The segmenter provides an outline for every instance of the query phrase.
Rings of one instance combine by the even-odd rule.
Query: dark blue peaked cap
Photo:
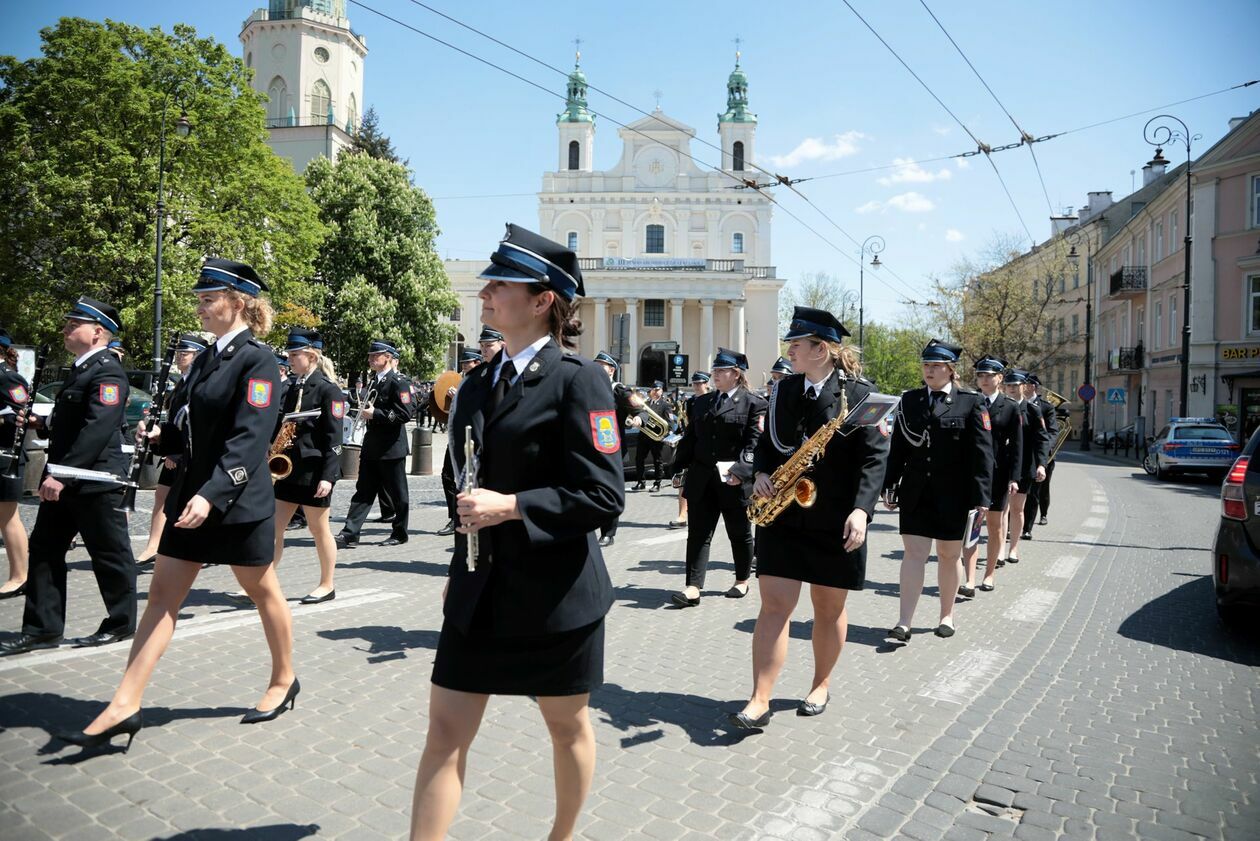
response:
[[[569,302],[585,294],[582,277],[576,254],[562,245],[512,223],[508,223],[506,235],[490,258],[492,263],[478,276],[483,279],[523,283],[537,283],[555,292]]]
[[[1001,374],[1008,367],[1006,361],[1000,358],[990,355],[986,355],[975,363],[975,371],[979,373],[986,373]]]
[[[1017,368],[1009,368],[1004,374],[1004,380],[1006,384],[1022,384],[1027,382],[1028,376],[1024,370]]]
[[[749,364],[746,355],[726,348],[719,348],[717,353],[714,358],[711,368],[715,369],[722,368],[737,368],[744,371],[748,370]]]
[[[480,350],[472,349],[464,349],[460,355],[460,363],[472,361],[483,362],[484,358]]]
[[[9,348],[12,344],[12,340],[10,335],[4,328],[0,328],[0,348]]]
[[[600,350],[594,357],[594,361],[608,365],[615,368],[619,368],[617,361],[606,351]]]
[[[177,346],[177,350],[182,351],[189,351],[200,352],[206,350],[209,345],[207,341],[199,335],[194,333],[185,333],[180,335]]]
[[[114,334],[120,333],[122,328],[121,320],[116,309],[110,305],[85,296],[80,298],[67,314],[63,318],[97,323]]]
[[[771,371],[774,372],[786,374],[790,374],[794,373],[791,364],[789,360],[781,356],[776,361],[772,367]]]
[[[1029,372],[1026,378],[1027,382],[1036,386],[1042,385],[1040,378],[1035,373]]]
[[[504,337],[501,332],[491,328],[482,326],[483,328],[478,339],[478,343],[496,342],[500,342],[504,341]]]
[[[392,343],[384,339],[376,339],[371,342],[368,353],[371,354],[384,352],[390,354],[396,358],[400,357],[400,353]]]
[[[934,362],[957,363],[963,349],[958,346],[949,344],[933,338],[921,352],[921,362]]]
[[[796,306],[787,333],[784,337],[785,341],[813,336],[819,339],[839,343],[842,337],[850,335],[844,325],[829,312],[820,309]]]
[[[288,335],[286,343],[286,351],[298,351],[311,349],[322,350],[324,346],[322,338],[317,331],[307,329],[293,328]]]
[[[206,292],[228,290],[233,290],[256,297],[263,291],[267,291],[268,287],[252,267],[244,263],[218,258],[207,258],[204,263],[197,282],[192,292]]]
[[[701,371],[697,371],[691,374],[691,383],[705,382],[709,382],[711,378],[707,372]]]

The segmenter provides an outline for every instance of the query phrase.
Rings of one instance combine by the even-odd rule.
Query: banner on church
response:
[[[702,258],[660,258],[644,257],[626,258],[606,257],[603,261],[603,269],[624,269],[639,270],[662,269],[698,269],[702,270],[706,268],[706,260]]]

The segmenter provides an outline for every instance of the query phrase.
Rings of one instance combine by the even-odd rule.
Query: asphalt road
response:
[[[1024,548],[1022,563],[999,571],[998,589],[956,609],[957,636],[935,638],[935,571],[931,569],[910,645],[889,644],[883,634],[896,620],[900,545],[895,516],[883,511],[873,523],[866,589],[850,597],[850,630],[827,713],[811,720],[791,714],[810,677],[808,607],[799,608],[770,726],[752,736],[729,732],[723,715],[741,706],[750,688],[750,645],[758,598],[721,599],[731,580],[730,550],[719,528],[709,586],[698,609],[668,606],[669,593],[682,586],[683,533],[663,527],[677,513],[673,493],[631,493],[616,545],[605,553],[618,595],[608,621],[606,680],[591,702],[599,751],[597,777],[578,833],[585,839],[735,839],[934,838],[1260,838],[1260,741],[1257,737],[1260,633],[1222,631],[1212,608],[1209,552],[1219,508],[1216,487],[1204,481],[1154,482],[1135,468],[1066,451],[1054,478],[1051,520]],[[341,554],[335,602],[293,608],[301,707],[262,727],[237,724],[264,687],[269,664],[256,616],[223,597],[235,587],[228,570],[204,570],[144,702],[146,725],[129,752],[82,753],[51,738],[51,731],[85,725],[110,695],[125,663],[127,645],[39,652],[0,660],[0,839],[261,839],[405,837],[414,771],[425,732],[429,671],[440,625],[440,594],[450,543],[432,534],[446,520],[434,477],[413,477],[412,541],[398,548],[367,545],[388,535],[387,526],[369,528],[359,549]],[[454,838],[544,838],[552,808],[550,752],[541,718],[528,698],[494,699],[473,750]],[[67,635],[94,631],[102,610],[83,550],[73,551]],[[295,599],[316,585],[317,567],[310,537],[296,532],[279,570],[286,594]],[[21,603],[0,601],[0,634],[20,628]],[[342,487],[333,512],[344,512],[351,488]]]

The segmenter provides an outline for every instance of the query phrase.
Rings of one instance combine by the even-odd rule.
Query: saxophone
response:
[[[283,424],[279,433],[271,446],[268,457],[268,466],[273,483],[286,478],[292,473],[293,467],[292,459],[285,452],[291,444],[296,434],[296,423],[291,421]]]
[[[842,387],[840,407],[834,418],[822,426],[792,454],[790,458],[776,469],[770,477],[774,487],[773,495],[765,497],[755,497],[748,507],[746,512],[749,522],[759,526],[769,526],[794,502],[803,508],[813,507],[817,497],[816,483],[805,475],[823,455],[829,442],[845,422],[848,414],[847,394]]]

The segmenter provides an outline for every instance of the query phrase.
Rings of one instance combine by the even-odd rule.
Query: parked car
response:
[[[128,441],[130,443],[130,434],[134,432],[148,407],[152,402],[153,397],[144,387],[152,378],[152,371],[126,371],[130,387],[125,409],[125,418],[129,434]],[[35,402],[44,404],[53,403],[65,380],[59,380],[41,386],[36,394]]]
[[[1127,440],[1130,447],[1134,445],[1135,424],[1131,423],[1116,430],[1096,431],[1093,444],[1111,447],[1124,447]]]
[[[1222,510],[1212,554],[1212,568],[1216,610],[1223,623],[1235,624],[1260,607],[1260,456],[1256,452],[1260,443],[1260,430],[1256,430],[1227,473],[1221,489]]]
[[[1148,453],[1142,464],[1148,474],[1164,479],[1174,474],[1204,473],[1219,480],[1229,472],[1241,448],[1226,427],[1213,418],[1174,417],[1156,436],[1148,440]]]
[[[644,437],[637,427],[626,427],[622,432],[623,471],[627,480],[638,478],[635,464],[637,449]],[[676,450],[677,442],[669,442],[669,438],[663,443],[661,457],[663,478],[673,477],[673,463]],[[649,455],[644,468],[650,471],[653,464]]]

